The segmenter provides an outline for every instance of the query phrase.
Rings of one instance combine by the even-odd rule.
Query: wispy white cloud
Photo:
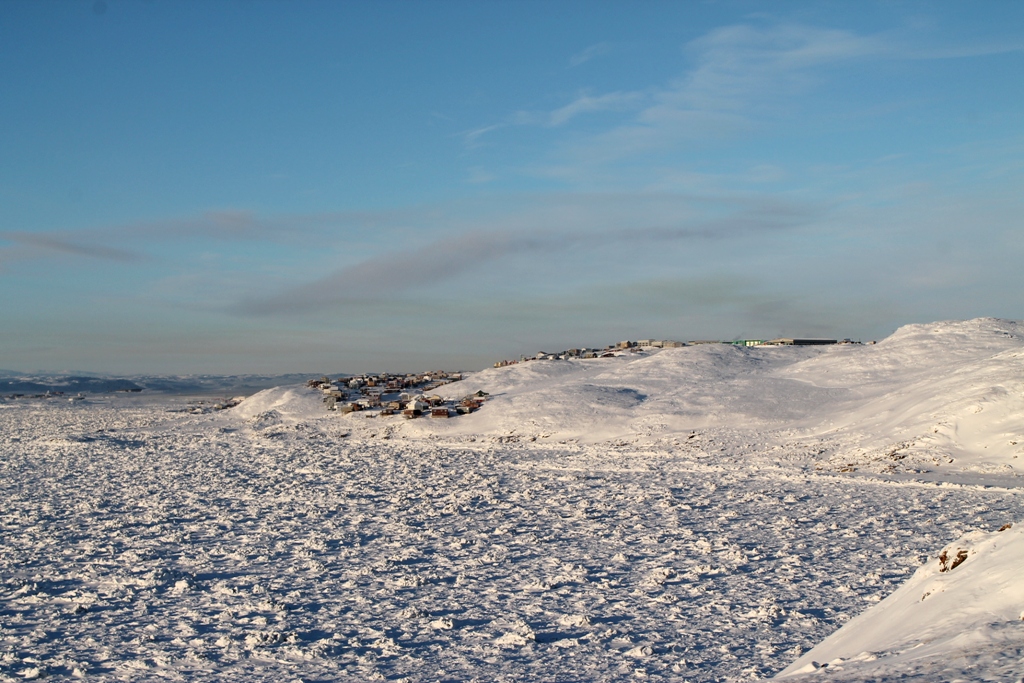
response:
[[[718,29],[686,45],[694,64],[691,70],[661,87],[653,89],[645,98],[646,104],[627,120],[565,150],[587,164],[607,162],[687,142],[729,137],[752,130],[765,104],[784,100],[811,86],[817,69],[827,65],[883,54],[891,49],[885,41],[875,36],[862,36],[846,31],[797,25],[737,25]],[[622,103],[621,92],[590,97],[592,103]],[[566,114],[586,107],[587,100],[567,105]]]
[[[620,110],[632,107],[644,97],[640,92],[613,92],[598,96],[582,95],[572,102],[551,112],[548,118],[548,124],[552,126],[559,126],[584,113],[613,110]]]
[[[815,84],[819,68],[863,58],[896,54],[896,46],[890,38],[860,35],[850,31],[793,24],[742,24],[719,28],[685,46],[694,66],[681,76],[660,86],[641,90],[581,94],[568,103],[547,112],[517,111],[501,122],[469,130],[460,134],[466,146],[475,146],[483,135],[506,126],[532,126],[562,127],[584,114],[598,112],[627,112],[628,118],[563,150],[578,153],[584,164],[607,162],[683,142],[719,138],[749,131],[757,125],[758,113],[767,104],[783,101]],[[599,43],[573,57],[578,65],[610,49],[607,43]]]
[[[876,36],[864,36],[848,31],[801,25],[776,25],[768,26],[736,25],[717,29],[689,44],[686,49],[695,57],[696,68],[672,86],[663,91],[661,99],[665,104],[711,110],[742,110],[747,108],[753,99],[771,96],[787,95],[808,85],[808,72],[818,67],[859,58],[891,53],[892,47],[889,42]]]
[[[696,142],[733,137],[753,132],[777,111],[793,106],[795,98],[827,80],[830,68],[866,60],[953,59],[1024,51],[1024,42],[981,44],[959,46],[921,47],[919,37],[893,32],[865,35],[853,31],[789,23],[746,23],[718,28],[685,45],[692,64],[688,70],[664,85],[641,91],[583,95],[549,113],[546,119],[522,120],[535,125],[563,126],[582,113],[597,111],[621,111],[630,113],[616,124],[581,139],[578,135],[556,149],[546,175],[559,175],[564,178],[592,177],[596,166]]]
[[[506,126],[508,124],[502,123],[497,124],[488,125],[461,132],[457,135],[462,139],[464,144],[469,148],[478,144],[481,137],[488,133]]]
[[[612,44],[608,42],[601,42],[590,46],[579,52],[571,56],[569,62],[570,67],[577,67],[595,58],[608,53],[612,50]]]
[[[467,182],[471,184],[484,184],[492,182],[497,179],[496,175],[479,166],[470,167]]]
[[[775,103],[786,103],[821,80],[823,67],[865,58],[897,55],[899,45],[892,38],[796,24],[742,24],[718,28],[685,46],[693,67],[664,85],[640,90],[581,94],[568,103],[549,111],[516,111],[498,124],[483,126],[460,134],[466,146],[475,146],[483,135],[505,126],[565,127],[582,115],[597,112],[619,112],[625,116],[602,131],[555,146],[553,155],[562,159],[538,172],[543,176],[567,179],[593,174],[595,167],[636,155],[665,150],[681,144],[733,137],[753,131]],[[609,43],[599,43],[575,55],[572,63],[580,64],[610,49]]]

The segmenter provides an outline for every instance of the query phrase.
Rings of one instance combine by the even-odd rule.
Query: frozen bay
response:
[[[620,680],[631,677],[697,681],[770,675],[903,581],[940,546],[966,528],[994,528],[1023,515],[1017,490],[859,479],[769,466],[754,468],[724,450],[711,456],[698,444],[679,450],[477,442],[456,445],[394,439],[342,437],[341,424],[226,427],[210,416],[169,416],[151,407],[20,405],[0,411],[4,433],[20,435],[6,450],[3,467],[2,673],[13,680],[29,672],[121,678],[363,680]]]

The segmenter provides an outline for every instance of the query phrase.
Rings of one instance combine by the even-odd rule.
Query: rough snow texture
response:
[[[99,680],[353,680],[464,681],[743,680],[774,675],[868,607],[902,610],[898,629],[868,610],[812,656],[848,680],[1003,680],[1020,667],[1021,590],[999,567],[1020,566],[1020,527],[997,532],[1006,522],[1023,519],[1018,472],[1022,346],[1016,322],[983,320],[904,328],[877,346],[806,349],[683,348],[640,357],[576,362],[540,361],[485,371],[442,389],[456,396],[481,388],[493,395],[479,412],[446,421],[327,414],[317,392],[290,386],[258,393],[232,410],[202,416],[178,412],[174,399],[121,396],[75,402],[0,401],[0,680],[78,676]],[[969,557],[951,571],[937,573],[939,552],[955,558],[962,546]],[[956,651],[956,657],[916,657],[923,649]]]

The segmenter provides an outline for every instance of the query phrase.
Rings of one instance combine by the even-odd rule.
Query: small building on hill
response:
[[[837,343],[837,340],[833,339],[796,338],[777,338],[764,343],[771,345],[833,345]]]

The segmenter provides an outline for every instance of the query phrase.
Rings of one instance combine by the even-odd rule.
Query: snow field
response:
[[[251,419],[173,414],[115,406],[72,407],[8,405],[0,413],[4,433],[21,435],[3,452],[0,612],[0,675],[6,680],[83,675],[94,680],[559,680],[728,680],[772,675],[860,610],[880,600],[961,529],[995,528],[1022,515],[1016,491],[849,479],[773,466],[748,467],[750,453],[701,447],[653,450],[630,445],[544,445],[487,440],[465,443],[344,436],[342,419],[288,420],[262,409]],[[74,438],[55,439],[54,429]]]
[[[1024,344],[1018,322],[981,319],[908,326],[874,346],[745,349],[716,344],[591,362],[538,361],[479,372],[440,391],[455,398],[483,388],[492,396],[477,413],[447,420],[327,414],[318,393],[296,385],[261,391],[231,410],[198,415],[180,411],[185,400],[142,394],[70,402],[0,400],[0,680],[79,677],[95,680],[713,681],[758,679],[779,673],[843,680],[1019,680],[1024,600],[1018,580],[1023,543],[1020,469],[1024,455]],[[937,557],[944,555],[965,560],[941,573]]]

